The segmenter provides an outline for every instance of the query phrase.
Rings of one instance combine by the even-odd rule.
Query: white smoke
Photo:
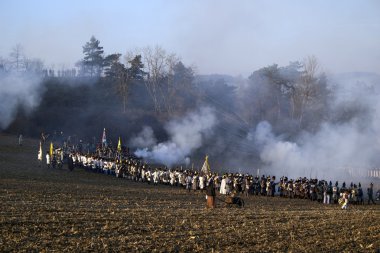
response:
[[[8,73],[0,75],[0,130],[7,128],[13,121],[17,111],[17,107],[20,105],[28,112],[34,108],[39,104],[40,100],[40,93],[41,77],[37,75],[31,74]]]
[[[148,126],[144,126],[141,132],[137,135],[131,138],[130,143],[131,146],[139,148],[144,148],[148,147],[148,148],[153,146],[156,145],[157,141],[154,135],[153,129],[152,128]]]
[[[198,111],[189,113],[182,118],[170,121],[165,126],[166,131],[170,137],[168,141],[160,143],[150,148],[138,149],[135,154],[148,160],[148,161],[162,163],[168,166],[178,163],[184,163],[189,164],[190,160],[188,156],[195,150],[201,147],[204,141],[211,133],[211,131],[217,121],[216,117],[212,109],[208,107],[203,107]]]
[[[306,165],[303,162],[300,147],[295,143],[284,141],[279,137],[274,136],[271,125],[268,122],[264,121],[258,124],[254,133],[249,133],[248,139],[254,140],[255,144],[259,146],[261,151],[260,154],[260,158],[265,165],[272,171],[284,173],[284,171],[289,172],[289,169],[293,171],[297,168],[302,168]]]
[[[272,131],[271,125],[267,122],[260,122],[257,126],[254,132],[248,135],[248,139],[254,141],[254,143],[260,147],[260,158],[265,165],[265,170],[276,175],[284,175],[294,177],[302,176],[335,179],[343,177],[350,173],[354,176],[361,176],[365,175],[367,169],[380,165],[380,97],[379,92],[374,92],[373,89],[364,89],[362,85],[354,85],[349,88],[349,93],[338,92],[335,94],[342,94],[342,96],[338,96],[332,106],[339,107],[341,103],[350,104],[351,107],[364,108],[364,111],[354,117],[348,122],[335,123],[325,122],[316,134],[304,133],[299,136],[295,142],[290,142],[285,140],[280,136],[275,136]]]

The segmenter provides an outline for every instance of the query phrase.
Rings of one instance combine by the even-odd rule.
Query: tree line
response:
[[[21,105],[17,110],[15,119],[5,131],[12,132],[22,132],[36,136],[43,132],[63,131],[84,136],[88,138],[99,137],[99,131],[106,126],[115,136],[121,134],[132,135],[140,131],[143,125],[150,125],[154,129],[159,141],[167,138],[163,124],[169,119],[180,116],[201,106],[211,106],[217,110],[219,122],[218,127],[205,147],[220,155],[226,152],[239,152],[243,149],[250,149],[250,156],[256,159],[257,153],[252,146],[242,144],[248,132],[263,120],[271,123],[275,132],[287,136],[290,140],[303,131],[316,132],[323,122],[330,119],[329,103],[333,94],[326,75],[319,71],[319,64],[315,56],[307,57],[304,61],[291,62],[286,66],[270,65],[254,71],[247,79],[224,76],[206,76],[196,75],[194,68],[184,65],[178,56],[168,52],[160,47],[146,47],[135,53],[129,52],[124,55],[117,53],[106,55],[99,41],[93,35],[83,47],[83,56],[76,64],[76,69],[64,70],[57,75],[43,66],[43,61],[36,59],[28,59],[23,56],[21,46],[17,45],[12,51],[8,59],[0,58],[0,73],[21,72],[32,72],[42,76],[40,104],[28,113]],[[212,144],[217,142],[223,137],[223,147],[211,148]]]

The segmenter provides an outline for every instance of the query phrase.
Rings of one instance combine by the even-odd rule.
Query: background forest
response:
[[[1,129],[5,132],[38,138],[42,132],[49,134],[52,139],[64,136],[95,144],[100,142],[103,128],[107,128],[107,139],[115,144],[120,135],[124,145],[145,158],[170,165],[195,163],[199,167],[203,161],[204,155],[208,153],[212,165],[219,170],[223,168],[234,168],[244,172],[249,168],[266,166],[279,170],[290,171],[294,167],[298,173],[311,174],[321,168],[327,169],[332,166],[376,166],[379,161],[374,154],[378,147],[363,155],[358,150],[378,144],[377,110],[380,76],[370,73],[326,74],[315,56],[308,56],[298,61],[291,61],[287,66],[269,65],[253,71],[247,78],[224,75],[197,75],[195,66],[186,66],[178,56],[158,46],[148,47],[123,54],[117,53],[105,55],[100,42],[93,36],[83,47],[83,54],[73,69],[52,69],[45,67],[41,59],[28,59],[20,45],[15,46],[8,57],[0,58],[0,72],[1,90],[0,95]],[[347,143],[362,145],[347,151]],[[338,154],[333,160],[328,157],[335,149]],[[310,164],[316,164],[314,170]]]

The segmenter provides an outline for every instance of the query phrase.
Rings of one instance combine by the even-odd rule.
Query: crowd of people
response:
[[[255,176],[247,174],[231,173],[220,174],[215,172],[206,171],[199,171],[191,169],[184,169],[181,167],[170,168],[164,167],[157,167],[153,168],[142,160],[126,151],[116,150],[110,147],[103,147],[99,146],[93,154],[86,154],[76,149],[71,149],[66,147],[55,149],[53,154],[46,152],[46,163],[48,168],[62,167],[62,164],[67,163],[69,170],[73,170],[76,166],[82,168],[90,172],[101,173],[139,182],[156,185],[161,184],[182,187],[188,191],[197,191],[204,192],[211,183],[216,193],[217,191],[220,195],[231,196],[265,196],[272,197],[276,196],[293,199],[306,199],[319,202],[325,204],[341,204],[342,208],[346,209],[349,204],[364,204],[366,199],[367,204],[375,204],[374,197],[374,187],[372,182],[366,190],[366,198],[361,183],[356,184],[351,182],[348,186],[344,181],[341,186],[337,180],[333,185],[332,181],[314,179],[310,179],[305,177],[293,179],[284,176],[277,180],[275,176]],[[380,197],[380,189],[375,193],[378,201]],[[39,153],[38,159],[41,161],[42,159]]]

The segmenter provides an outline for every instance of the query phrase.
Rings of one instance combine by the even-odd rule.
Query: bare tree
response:
[[[304,61],[303,68],[304,66],[303,72],[301,76],[299,81],[295,84],[291,94],[292,104],[293,109],[292,110],[292,117],[297,116],[298,120],[299,128],[302,128],[303,119],[307,108],[313,100],[317,95],[317,77],[316,77],[319,66],[317,58],[314,56],[310,56]]]
[[[168,80],[173,72],[173,68],[178,61],[178,59],[175,54],[168,54],[162,47],[156,46],[154,49],[147,47],[143,49],[143,55],[144,61],[148,74],[145,83],[147,89],[149,94],[153,101],[154,106],[157,113],[161,113],[165,109],[168,113],[171,110],[170,103],[168,100],[169,91],[174,87],[170,86],[173,84],[172,80]]]
[[[0,57],[0,72],[5,72],[9,71],[11,67],[10,64],[9,60],[4,58]]]
[[[44,66],[43,61],[39,59],[31,59],[25,58],[24,61],[25,70],[28,72],[32,72],[38,74],[42,74]]]
[[[117,88],[122,97],[123,101],[123,113],[126,113],[128,97],[129,95],[129,88],[131,80],[130,76],[128,72],[122,64],[119,64],[117,68],[116,66],[116,73],[117,77],[118,77],[116,82]]]
[[[22,44],[17,44],[12,48],[12,52],[10,53],[11,61],[12,64],[14,69],[18,72],[22,70],[24,64],[23,60],[24,58],[23,49],[21,45]]]
[[[164,57],[166,53],[161,47],[156,46],[154,49],[147,47],[143,49],[144,60],[148,75],[147,79],[145,83],[149,94],[153,101],[156,112],[161,112],[161,106],[159,100],[159,92],[158,94],[159,87],[158,87],[163,78],[164,74]]]
[[[178,57],[174,54],[170,54],[166,56],[166,69],[167,73],[166,74],[167,78],[166,82],[167,86],[166,93],[162,93],[162,97],[167,98],[167,99],[163,101],[167,102],[164,104],[167,112],[170,114],[174,113],[173,112],[174,98],[175,98],[177,87],[178,89],[177,84],[175,78],[175,69],[177,65],[180,61],[179,57]],[[161,93],[162,92],[165,89],[161,89]],[[186,87],[182,87],[180,88],[184,88]]]

